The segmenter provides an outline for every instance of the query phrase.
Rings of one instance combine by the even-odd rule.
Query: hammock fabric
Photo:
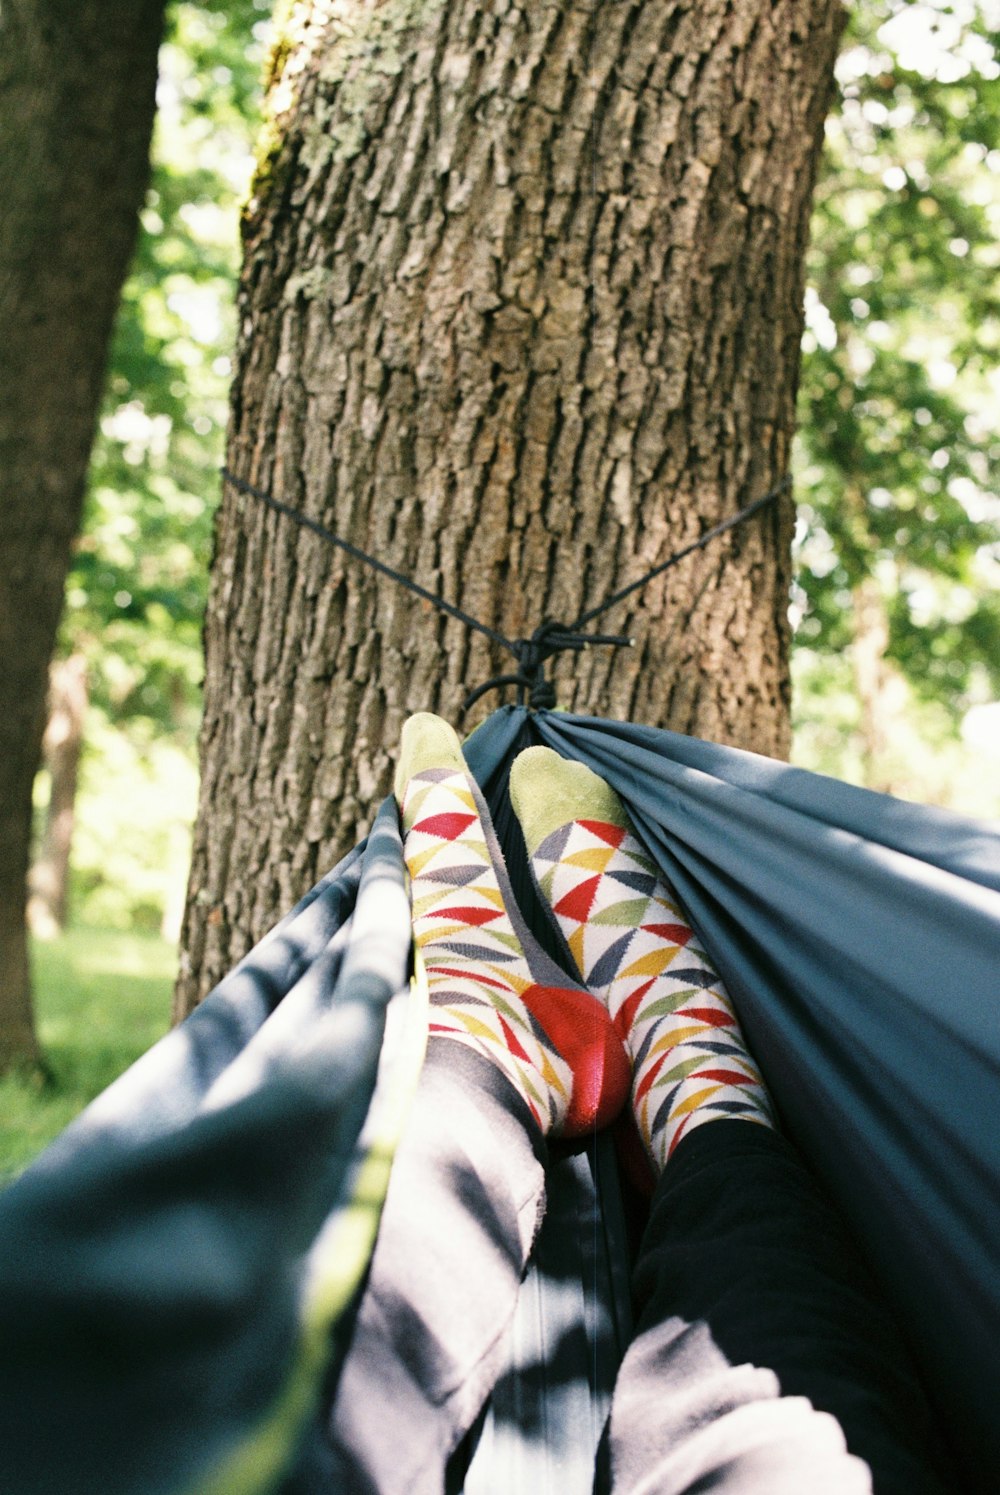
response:
[[[26,1495],[198,1495],[323,1489],[323,1447],[314,1408],[332,1387],[377,1225],[394,1144],[419,1072],[426,1021],[420,972],[408,980],[410,933],[398,823],[387,801],[369,836],[266,937],[191,1016],[110,1088],[0,1198],[0,1488]],[[543,941],[548,931],[533,897],[507,791],[508,768],[520,748],[539,741],[598,770],[620,793],[649,850],[674,885],[731,991],[788,1131],[848,1219],[907,1335],[968,1489],[993,1489],[1000,1460],[1000,1023],[1000,838],[998,827],[870,793],[763,758],[640,726],[506,706],[466,743],[466,755],[488,798],[522,906]],[[596,1432],[626,1331],[624,1299],[620,1223],[608,1222],[609,1189],[590,1182],[608,1163],[603,1149],[567,1160],[550,1212],[555,1234],[587,1236],[566,1224],[603,1201],[603,1289],[585,1262],[576,1321],[586,1318],[592,1293],[605,1294],[597,1381],[580,1372]],[[505,1424],[486,1431],[465,1482],[467,1494],[490,1487],[476,1468],[502,1444]],[[566,1310],[565,1262],[550,1267],[549,1326]],[[523,1418],[525,1402],[513,1378],[499,1391]],[[597,1438],[584,1434],[583,1478]],[[588,1416],[563,1398],[559,1417]],[[560,1465],[558,1489],[576,1489]]]

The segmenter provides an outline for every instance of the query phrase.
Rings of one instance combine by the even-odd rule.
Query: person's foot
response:
[[[676,897],[641,846],[617,794],[595,772],[544,747],[529,748],[517,756],[510,777],[511,802],[522,827],[533,875],[544,902],[550,907],[587,987],[604,1001],[634,1064],[632,1103],[640,1136],[656,1171],[661,1170],[677,1144],[691,1129],[715,1119],[738,1118],[774,1127],[771,1100],[748,1049],[727,991],[706,957]]]
[[[430,1041],[461,1042],[485,1055],[499,1067],[525,1101],[542,1131],[575,1137],[612,1121],[627,1101],[631,1076],[629,1060],[601,1001],[573,985],[532,939],[516,907],[488,811],[465,763],[457,735],[443,720],[425,712],[410,718],[404,726],[395,786],[405,837],[404,853],[411,880],[414,938],[427,972],[431,1006]]]

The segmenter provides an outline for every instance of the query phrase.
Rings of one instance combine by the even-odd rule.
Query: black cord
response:
[[[635,640],[623,635],[581,634],[581,628],[723,533],[737,527],[774,500],[792,483],[788,474],[766,494],[705,533],[636,580],[581,614],[569,627],[546,619],[529,638],[513,641],[319,523],[224,467],[221,476],[237,490],[256,499],[391,579],[475,631],[484,634],[513,654],[519,666],[517,672],[495,676],[470,692],[462,707],[463,714],[488,691],[507,685],[517,685],[521,705],[526,701],[533,709],[551,709],[556,701],[554,686],[543,671],[546,660],[565,650],[576,652],[590,646],[629,647]]]
[[[582,613],[571,627],[575,630],[596,618],[622,600],[696,551],[707,545],[711,540],[743,523],[761,509],[775,500],[791,483],[791,475],[787,475],[767,493],[672,555],[664,562],[655,567],[640,578],[611,595],[601,604]]]
[[[339,536],[325,526],[236,475],[225,467],[221,470],[223,478],[239,491],[256,498],[275,511],[286,516],[357,559],[362,561],[471,628],[484,634],[517,656],[517,643],[421,586],[412,579]]]

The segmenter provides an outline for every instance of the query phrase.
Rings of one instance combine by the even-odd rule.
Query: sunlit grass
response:
[[[0,1079],[0,1182],[12,1178],[94,1098],[167,1030],[176,956],[175,948],[156,936],[83,928],[71,930],[52,943],[35,942],[33,956],[38,1030],[49,1073],[47,1080],[15,1074]]]

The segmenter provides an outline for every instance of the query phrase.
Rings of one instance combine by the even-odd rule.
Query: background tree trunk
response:
[[[44,761],[50,776],[50,794],[41,846],[31,869],[29,881],[28,924],[35,937],[52,938],[67,926],[69,872],[79,768],[88,698],[86,661],[81,654],[53,662],[50,670],[49,711],[42,744]]]
[[[0,407],[0,837],[0,1067],[38,1057],[32,1017],[25,923],[32,784],[38,764],[48,675],[72,540],[79,526],[84,487],[115,307],[131,253],[146,184],[164,0],[4,0],[0,9],[0,342],[3,362]]]
[[[774,484],[787,467],[799,362],[803,266],[811,193],[842,17],[839,0],[557,0],[535,7],[494,0],[382,0],[382,4],[300,5],[276,52],[273,148],[247,215],[229,457],[231,467],[515,638],[550,616],[566,622]],[[409,711],[428,707],[455,719],[465,691],[511,662],[477,637],[248,499],[224,496],[206,627],[207,668],[201,799],[177,1000],[180,1016],[359,833],[389,783],[398,730]],[[596,649],[557,669],[559,704],[658,724],[782,756],[788,745],[787,607],[790,501],[680,567],[601,621],[638,638],[631,653]]]

